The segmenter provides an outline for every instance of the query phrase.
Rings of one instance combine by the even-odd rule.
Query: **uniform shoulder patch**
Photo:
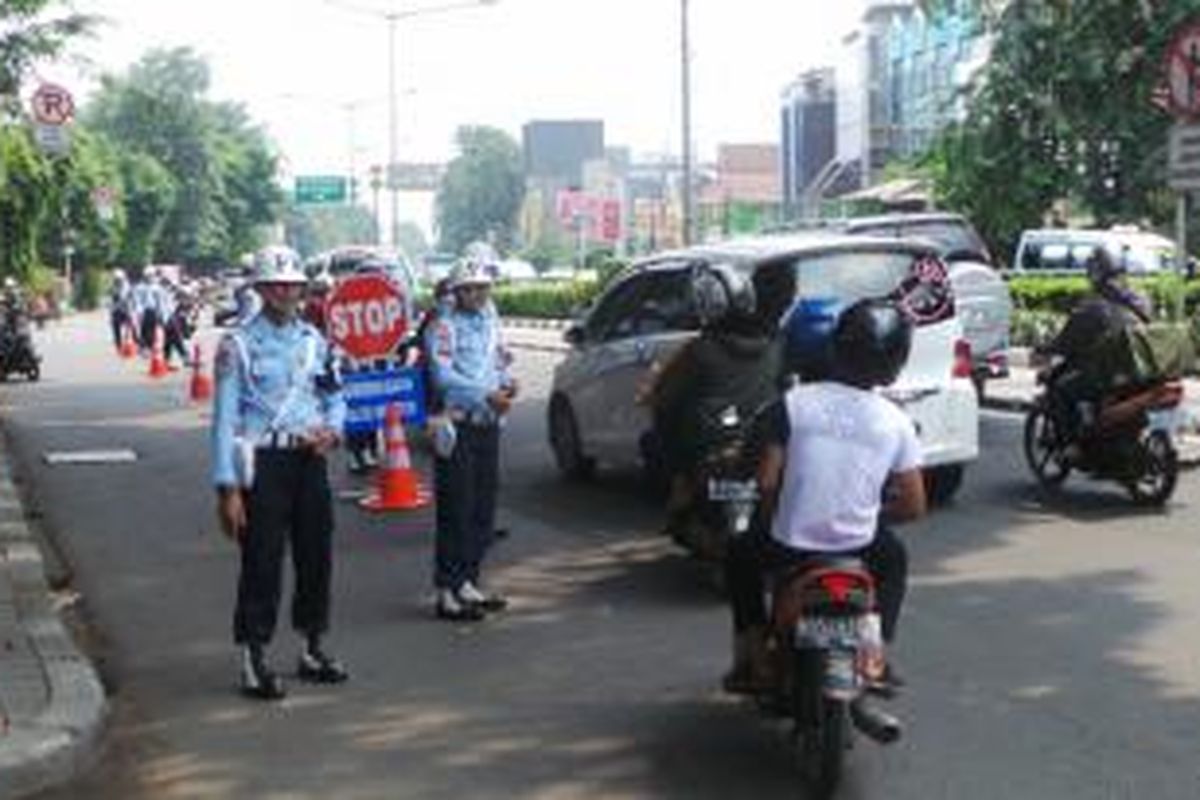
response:
[[[217,375],[228,375],[236,371],[239,361],[242,357],[241,352],[244,345],[237,338],[238,334],[227,333],[220,340],[215,357],[214,369]]]

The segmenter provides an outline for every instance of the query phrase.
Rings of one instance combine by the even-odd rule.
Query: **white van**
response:
[[[1086,261],[1098,248],[1103,247],[1122,260],[1131,275],[1145,275],[1168,272],[1176,270],[1176,247],[1173,241],[1160,235],[1127,227],[1117,227],[1109,230],[1069,229],[1039,229],[1025,231],[1021,237],[1011,270],[1014,275],[1086,275]]]

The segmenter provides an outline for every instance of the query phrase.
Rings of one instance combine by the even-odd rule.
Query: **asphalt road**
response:
[[[607,475],[591,486],[566,486],[557,479],[544,443],[543,405],[555,354],[524,351],[519,366],[526,390],[506,432],[502,515],[514,534],[494,553],[490,581],[513,597],[512,613],[484,624],[458,627],[431,619],[427,595],[431,537],[429,514],[368,517],[346,502],[339,506],[334,647],[353,669],[353,682],[336,690],[297,687],[281,706],[255,705],[237,697],[229,626],[236,566],[235,551],[216,531],[206,469],[206,414],[184,402],[184,376],[152,384],[141,366],[111,356],[99,317],[82,317],[50,329],[40,339],[46,358],[43,383],[0,387],[0,413],[38,515],[70,567],[90,627],[88,646],[99,660],[116,709],[100,762],[83,778],[42,798],[94,798],[667,798],[798,797],[798,775],[786,734],[715,690],[729,652],[727,615],[696,567],[653,534],[659,516],[634,475]],[[1020,460],[1017,417],[984,416],[983,451],[955,505],[907,529],[914,577],[897,654],[911,685],[896,706],[910,725],[904,742],[885,750],[864,741],[851,755],[845,798],[1196,798],[1200,793],[1195,737],[1200,725],[1200,660],[1194,635],[1200,610],[1196,475],[1185,475],[1174,505],[1163,514],[1134,510],[1117,490],[1077,483],[1053,500],[1035,492]],[[41,459],[45,450],[132,446],[140,460],[129,465],[49,467]],[[283,628],[275,649],[279,665],[290,667],[298,644]],[[339,465],[337,484],[354,487]]]

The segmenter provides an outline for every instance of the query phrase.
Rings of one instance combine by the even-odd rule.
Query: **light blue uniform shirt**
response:
[[[263,313],[224,336],[217,352],[212,433],[212,482],[219,487],[237,485],[235,463],[235,438],[261,441],[270,433],[304,435],[325,428],[341,433],[345,421],[346,409],[339,378],[326,341],[316,328],[300,320],[277,326]]]
[[[426,352],[430,354],[430,372],[436,392],[448,411],[457,411],[487,422],[495,421],[496,417],[486,400],[489,395],[511,382],[506,369],[506,360],[500,330],[500,319],[491,307],[478,311],[446,308],[440,311],[436,322],[427,334]]]

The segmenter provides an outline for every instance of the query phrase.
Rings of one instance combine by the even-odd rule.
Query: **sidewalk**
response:
[[[41,552],[29,529],[11,475],[11,465],[7,449],[0,449],[0,800],[13,800],[69,779],[89,761],[98,747],[107,708],[104,691],[90,662],[78,650],[57,613],[47,585]]]

